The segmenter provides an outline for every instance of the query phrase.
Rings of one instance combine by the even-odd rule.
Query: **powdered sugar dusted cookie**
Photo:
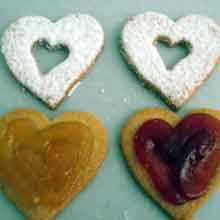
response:
[[[193,15],[182,18],[175,22],[171,20],[166,16],[153,12],[146,12],[129,20],[123,29],[122,36],[122,46],[129,63],[134,67],[139,75],[149,84],[158,91],[165,97],[166,101],[177,109],[181,107],[190,97],[193,93],[203,82],[208,76],[209,76],[220,56],[220,27],[212,20],[206,17],[197,15]],[[160,38],[167,39],[171,46],[183,41],[191,45],[191,52],[187,57],[183,59],[171,70],[167,69],[156,48],[155,43]]]
[[[2,44],[2,51],[10,68],[14,75],[23,85],[29,89],[52,108],[55,108],[82,77],[87,71],[90,66],[94,63],[97,56],[102,50],[104,43],[104,34],[101,25],[91,16],[83,14],[66,16],[55,23],[44,17],[37,16],[23,17],[17,20],[15,23],[11,24],[4,34],[1,42]],[[51,48],[52,48],[62,45],[69,49],[69,54],[67,59],[62,63],[58,65],[46,74],[42,74],[31,51],[34,44],[45,40]]]

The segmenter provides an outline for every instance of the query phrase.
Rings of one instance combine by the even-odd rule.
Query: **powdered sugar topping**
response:
[[[199,85],[205,80],[212,70],[220,56],[220,27],[212,20],[206,17],[195,15],[188,16],[180,19],[176,22],[172,21],[166,16],[153,12],[148,12],[137,16],[128,21],[123,30],[122,35],[122,40],[123,48],[129,61],[136,69],[139,75],[146,81],[155,87],[177,108],[181,107]],[[192,47],[190,55],[181,61],[171,70],[168,71],[154,44],[158,38],[165,38],[169,39],[171,46],[182,41],[188,42]]]
[[[44,17],[36,16],[25,17],[18,19],[15,23],[11,24],[4,34],[1,42],[2,46],[1,49],[11,70],[17,79],[26,87],[39,97],[51,107],[56,107],[68,92],[88,69],[94,62],[96,57],[100,53],[104,43],[104,34],[101,25],[91,16],[82,14],[66,16],[55,23]],[[48,74],[42,74],[31,51],[34,43],[44,40],[52,47],[63,45],[69,49],[69,55],[65,61],[55,67]]]

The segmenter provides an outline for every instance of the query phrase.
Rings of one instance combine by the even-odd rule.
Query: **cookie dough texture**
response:
[[[174,113],[163,109],[155,108],[149,108],[142,111],[138,112],[129,119],[126,124],[122,130],[121,135],[121,141],[122,147],[124,154],[129,166],[137,180],[148,194],[151,197],[172,217],[172,220],[191,220],[193,214],[206,202],[209,197],[213,192],[220,184],[220,177],[218,172],[214,177],[209,185],[206,193],[200,198],[195,200],[189,201],[185,204],[176,206],[169,203],[163,200],[159,192],[155,188],[153,184],[149,175],[144,167],[140,163],[136,157],[134,150],[133,143],[133,139],[135,134],[137,130],[142,124],[148,120],[155,119],[155,118],[165,120],[174,127],[181,119]],[[213,110],[209,109],[199,109],[192,112],[193,113],[204,113],[209,114],[220,119],[220,111]]]
[[[20,109],[9,113],[0,118],[0,134],[1,136],[8,124],[12,123],[17,120],[21,119],[30,120],[35,124],[39,131],[53,125],[57,123],[70,122],[77,122],[82,124],[89,128],[92,133],[94,137],[94,141],[93,146],[87,146],[91,149],[91,153],[87,160],[83,161],[83,166],[79,169],[77,174],[68,192],[65,196],[65,200],[61,201],[63,202],[57,206],[51,206],[38,204],[32,205],[28,208],[19,203],[16,196],[17,196],[16,191],[13,189],[14,188],[4,184],[2,187],[3,192],[5,192],[10,199],[15,202],[16,206],[20,208],[27,215],[28,219],[33,220],[54,220],[54,217],[64,209],[68,204],[70,202],[94,179],[96,175],[98,170],[102,164],[105,158],[107,151],[108,147],[108,143],[107,132],[104,126],[100,120],[90,113],[82,112],[67,112],[51,120],[50,120],[43,114],[34,110],[30,109]],[[72,165],[76,167],[77,163]],[[28,175],[26,180],[28,182]],[[81,149],[81,150],[83,154],[83,149]]]
[[[176,109],[179,109],[191,96],[194,92],[210,74],[220,57],[220,28],[212,19],[198,15],[192,15],[181,18],[175,22],[164,15],[153,12],[147,12],[145,13],[131,18],[126,24],[123,29],[121,37],[123,53],[128,61],[143,80],[149,85],[163,96],[168,103]],[[166,66],[161,58],[155,45],[158,39],[164,39],[172,46],[180,42],[186,42],[190,47],[191,51],[189,55],[183,59],[171,70],[167,70]]]
[[[104,33],[100,24],[91,16],[84,14],[72,14],[60,19],[55,23],[44,17],[38,16],[34,16],[22,17],[8,27],[8,28],[3,35],[1,42],[1,50],[5,57],[7,63],[13,74],[16,78],[19,81],[52,108],[55,108],[82,77],[87,72],[89,67],[94,63],[96,58],[103,48],[104,42]],[[49,73],[45,74],[41,72],[31,51],[34,44],[43,41],[47,42],[50,48],[58,47],[61,45],[67,47],[69,50],[69,55],[66,60],[52,69]]]

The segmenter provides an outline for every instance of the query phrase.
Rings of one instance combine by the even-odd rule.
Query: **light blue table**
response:
[[[105,50],[86,78],[71,97],[67,98],[63,104],[55,111],[51,111],[37,99],[21,87],[11,75],[1,54],[0,58],[0,114],[4,113],[19,107],[31,107],[43,112],[51,117],[68,110],[79,110],[92,112],[101,118],[107,127],[110,138],[110,149],[106,160],[96,179],[71,203],[59,217],[60,220],[160,220],[170,219],[147,196],[135,181],[129,171],[124,160],[120,149],[119,140],[120,130],[127,118],[135,111],[142,108],[155,106],[166,107],[164,103],[151,92],[143,87],[141,83],[127,67],[119,52],[119,35],[125,21],[131,16],[149,10],[158,11],[166,14],[175,19],[188,14],[196,13],[210,16],[220,23],[220,2],[216,0],[190,0],[178,1],[172,0],[168,1],[160,0],[111,0],[107,1],[101,0],[55,0],[51,1],[39,0],[2,0],[0,4],[0,36],[8,25],[19,17],[27,15],[38,15],[47,16],[54,20],[72,12],[79,12],[88,13],[96,17],[103,26],[106,34]],[[207,107],[220,108],[220,97],[219,92],[220,76],[218,66],[210,78],[182,109],[179,114],[183,115],[192,109],[198,107]],[[206,205],[200,210],[196,216],[199,220],[218,220],[220,215],[220,193],[216,192]],[[2,195],[0,195],[0,220],[21,220],[25,217]],[[52,63],[62,57],[62,53],[55,55],[52,59],[45,51],[39,50],[38,57],[44,66]],[[173,62],[176,57],[181,55],[184,51],[175,51],[173,55],[163,47],[161,51],[169,57],[168,62]]]

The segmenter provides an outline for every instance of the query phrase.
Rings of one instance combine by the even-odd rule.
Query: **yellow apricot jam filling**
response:
[[[88,160],[92,155],[92,146],[94,146],[94,137],[91,129],[82,123],[78,122],[60,122],[50,125],[43,129],[39,129],[34,122],[28,119],[19,119],[11,122],[3,129],[0,135],[0,181],[9,188],[14,190],[9,194],[24,207],[29,207],[34,204],[45,205],[51,207],[59,206],[67,198],[73,187],[77,187],[77,180],[80,175],[82,170],[86,168]]]

